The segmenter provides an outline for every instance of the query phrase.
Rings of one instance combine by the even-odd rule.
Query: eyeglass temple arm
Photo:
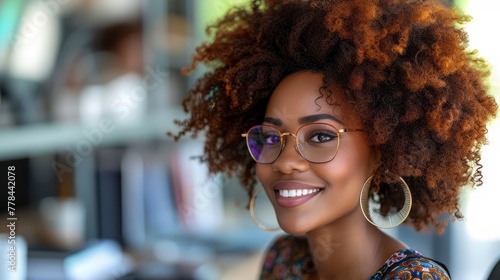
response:
[[[357,129],[341,128],[343,129],[338,129],[339,134],[340,133],[347,132],[362,132],[365,130],[361,129]]]

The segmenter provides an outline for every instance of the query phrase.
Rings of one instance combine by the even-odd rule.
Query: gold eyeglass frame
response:
[[[257,163],[266,164],[271,164],[275,162],[279,157],[284,149],[286,144],[285,136],[295,136],[295,142],[294,149],[299,153],[302,158],[311,163],[319,164],[329,162],[334,159],[340,147],[340,143],[341,133],[350,132],[361,132],[365,131],[361,129],[357,129],[343,128],[339,129],[332,125],[328,123],[320,122],[311,122],[303,125],[299,127],[295,133],[289,132],[283,132],[277,127],[272,125],[264,124],[252,126],[246,133],[242,133],[241,136],[246,138],[246,145],[249,152],[251,156]],[[316,124],[325,125],[332,127],[336,132],[338,137],[336,150],[334,154],[331,159],[324,161],[312,161],[306,158],[303,154],[299,146],[298,137],[297,138],[298,133],[303,127]],[[280,150],[276,157],[273,161],[264,163],[257,160],[254,156],[250,148],[249,144],[249,140],[248,136],[250,131],[256,127],[264,127],[262,126],[272,128],[277,130],[280,136]]]

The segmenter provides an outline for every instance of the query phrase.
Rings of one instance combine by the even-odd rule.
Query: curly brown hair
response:
[[[370,142],[380,153],[380,163],[374,177],[379,187],[379,198],[383,212],[400,205],[401,199],[384,190],[385,170],[403,177],[410,187],[413,197],[413,206],[407,222],[419,231],[432,224],[441,232],[446,224],[448,213],[460,219],[459,194],[463,186],[481,185],[480,148],[486,141],[487,124],[496,114],[498,108],[494,98],[487,93],[488,64],[473,51],[468,50],[468,38],[461,25],[470,20],[454,7],[432,0],[331,0],[286,0],[254,0],[248,7],[233,8],[220,20],[207,28],[207,33],[213,37],[196,49],[191,66],[185,69],[186,74],[193,71],[199,63],[205,64],[211,69],[198,80],[183,103],[185,111],[191,114],[187,120],[175,122],[182,127],[176,139],[188,133],[195,137],[201,132],[206,134],[203,160],[207,162],[211,173],[224,173],[237,176],[250,195],[255,184],[255,163],[248,154],[241,134],[251,127],[262,122],[267,102],[278,83],[286,76],[297,71],[308,70],[323,73],[324,81],[320,97],[332,101],[328,84],[334,82],[342,88],[348,101],[356,104],[357,111]]]

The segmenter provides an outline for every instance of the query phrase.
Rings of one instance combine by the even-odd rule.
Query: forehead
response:
[[[304,71],[291,74],[283,79],[273,92],[267,106],[266,117],[273,117],[284,121],[291,120],[296,120],[304,116],[316,114],[328,114],[333,115],[344,120],[352,119],[353,108],[347,103],[343,101],[343,94],[340,88],[334,83],[328,81],[328,89],[323,88],[324,84],[323,75],[319,73],[307,71]]]

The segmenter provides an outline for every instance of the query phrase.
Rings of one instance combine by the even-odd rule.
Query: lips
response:
[[[322,188],[320,188],[305,184],[296,182],[279,182],[272,186],[275,191],[275,195],[277,204],[282,207],[289,208],[296,207],[303,204],[321,192]]]

